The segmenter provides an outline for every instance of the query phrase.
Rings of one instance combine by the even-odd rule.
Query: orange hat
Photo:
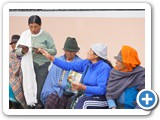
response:
[[[128,71],[132,71],[133,67],[134,69],[135,67],[140,65],[141,63],[138,56],[137,51],[133,48],[129,46],[123,46],[121,50],[122,57],[122,61],[126,67]]]

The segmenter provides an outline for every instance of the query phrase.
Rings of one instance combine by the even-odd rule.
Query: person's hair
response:
[[[33,15],[29,17],[28,21],[28,25],[34,23],[35,23],[41,26],[41,18],[37,15]]]
[[[104,62],[108,64],[112,69],[113,67],[112,63],[108,60],[107,60],[101,58]]]
[[[98,56],[97,60],[100,61],[98,60],[102,60],[106,63],[107,63],[112,69],[113,67],[112,63],[108,60],[106,60]],[[96,55],[97,55],[94,51],[92,52]]]

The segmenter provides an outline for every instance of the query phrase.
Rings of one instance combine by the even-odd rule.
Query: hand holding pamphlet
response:
[[[25,54],[28,52],[29,48],[29,47],[25,45],[20,44],[16,47],[18,48],[22,48],[22,53]]]
[[[76,83],[80,83],[82,75],[82,74],[74,71],[70,71],[68,77],[67,81],[68,79],[68,88],[66,90],[67,92],[76,93],[77,93],[77,90],[76,90],[71,87],[71,83],[75,82]]]
[[[25,45],[20,44],[16,47],[19,48],[25,49],[23,48],[29,49],[29,47]]]
[[[36,47],[32,47],[32,51],[37,51],[39,49]]]
[[[29,49],[29,48],[28,46],[20,44],[16,47],[18,48],[22,48],[22,51],[25,53],[27,53]],[[32,48],[32,51],[38,54],[42,54],[39,52],[38,51],[39,48],[38,48],[34,46],[34,47],[30,47],[31,48]]]

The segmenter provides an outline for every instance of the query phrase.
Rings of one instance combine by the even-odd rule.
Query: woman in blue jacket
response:
[[[107,60],[107,46],[103,44],[97,43],[99,44],[93,44],[88,52],[87,57],[87,59],[70,63],[60,60],[50,55],[49,53],[42,49],[39,49],[40,52],[47,58],[53,62],[53,64],[54,64],[66,70],[74,70],[74,71],[83,73],[82,80],[84,82],[77,84],[79,83],[72,83],[72,88],[80,91],[80,90],[84,91],[84,94],[78,98],[76,104],[74,108],[77,109],[99,109],[108,108],[108,106],[105,97],[106,91],[106,87],[110,72],[110,71],[112,67],[111,63]]]

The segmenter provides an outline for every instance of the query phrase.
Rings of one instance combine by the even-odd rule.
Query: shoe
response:
[[[28,106],[28,109],[35,109],[35,106]]]
[[[35,109],[43,109],[43,105],[41,103],[37,103],[35,107]]]

